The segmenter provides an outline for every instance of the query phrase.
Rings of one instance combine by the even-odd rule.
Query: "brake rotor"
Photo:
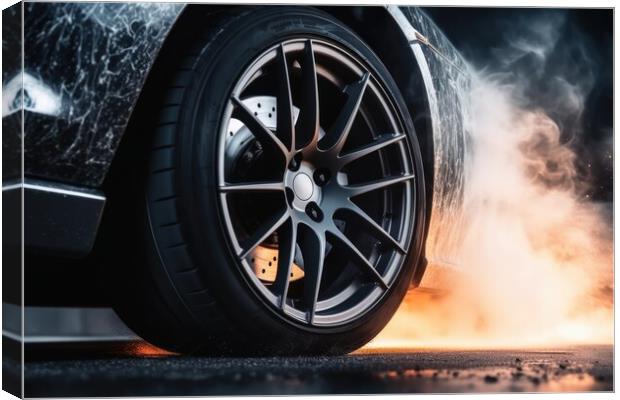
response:
[[[227,131],[226,148],[225,150],[230,159],[235,160],[245,156],[251,164],[258,154],[247,154],[248,142],[254,140],[254,137],[241,121],[231,118]],[[251,254],[251,264],[256,275],[261,281],[268,283],[274,283],[276,278],[278,265],[279,250],[277,244],[272,247],[261,245],[256,248]],[[244,105],[269,129],[275,130],[277,126],[277,119],[276,115],[277,103],[276,97],[270,96],[254,96],[243,100]],[[300,259],[300,251],[296,250],[294,257],[295,261],[292,266],[291,271],[290,281],[296,281],[304,277],[303,263]],[[300,110],[293,106],[294,120],[296,120]],[[267,242],[276,242],[278,241],[268,239]],[[251,169],[251,165],[247,166]]]

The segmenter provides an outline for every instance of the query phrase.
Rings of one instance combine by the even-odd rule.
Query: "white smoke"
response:
[[[613,336],[609,304],[598,302],[600,290],[611,284],[612,251],[611,230],[599,207],[581,199],[578,188],[581,184],[575,169],[575,154],[567,145],[560,143],[560,128],[541,110],[523,110],[511,99],[512,88],[508,85],[500,85],[487,78],[477,77],[472,90],[474,156],[465,198],[466,230],[461,248],[464,267],[468,274],[452,296],[462,306],[471,306],[485,332],[496,338],[532,342],[566,340],[578,341],[583,340],[608,341]],[[581,324],[580,331],[575,331],[576,324]],[[597,323],[601,317],[607,324]]]
[[[555,101],[532,86],[533,80],[544,76],[550,51],[560,37],[558,25],[530,25],[530,32],[536,40],[517,39],[502,55],[510,67],[530,57],[527,75],[506,67],[499,73],[486,70],[474,73],[470,92],[472,143],[464,204],[465,221],[458,249],[464,273],[450,281],[443,296],[427,296],[412,292],[392,321],[370,346],[454,346],[458,347],[515,346],[545,346],[572,343],[611,343],[613,339],[613,235],[609,213],[610,205],[590,202],[584,195],[588,183],[576,168],[577,157],[570,140],[562,140],[564,132],[579,133],[580,118],[591,82],[570,82],[559,73],[548,82],[548,90],[558,97]]]

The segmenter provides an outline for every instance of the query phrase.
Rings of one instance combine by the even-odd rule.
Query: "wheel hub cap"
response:
[[[299,200],[305,201],[309,200],[314,192],[314,185],[310,177],[304,173],[300,173],[295,176],[293,183],[293,189],[294,193]]]

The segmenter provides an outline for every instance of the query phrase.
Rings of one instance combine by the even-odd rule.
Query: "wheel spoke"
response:
[[[398,251],[403,254],[407,252],[400,243],[395,239],[381,226],[363,210],[353,202],[349,201],[349,205],[345,210],[349,211],[356,216],[358,220],[359,220],[374,233],[374,236],[382,242],[386,242],[387,243]]]
[[[333,149],[338,154],[344,146],[348,137],[352,125],[356,117],[369,79],[370,75],[367,71],[360,80],[351,85],[347,86],[346,91],[348,97],[346,102],[337,119],[327,135],[320,141],[320,147],[324,149]]]
[[[296,130],[297,134],[301,139],[301,143],[298,143],[298,147],[302,147],[311,141],[318,142],[319,132],[319,100],[316,69],[312,41],[308,40],[305,44],[303,62],[301,66],[301,97],[300,112],[298,117]]]
[[[245,258],[259,245],[264,241],[284,223],[289,216],[289,212],[288,209],[283,212],[274,216],[264,223],[247,239],[241,244],[242,249],[238,256],[241,258]]]
[[[283,309],[286,303],[291,271],[294,259],[295,251],[297,240],[297,226],[290,217],[282,226],[278,232],[278,244],[279,252],[276,278],[274,284],[274,290],[280,299],[280,307]]]
[[[370,262],[348,238],[339,229],[335,228],[329,231],[344,247],[353,257],[357,261],[355,264],[361,267],[364,272],[368,275],[384,289],[388,289],[388,286],[381,275]]]
[[[385,178],[375,181],[368,183],[356,185],[345,186],[349,193],[349,197],[352,197],[364,194],[373,191],[381,189],[403,182],[405,182],[414,178],[414,174],[410,174],[397,177],[391,177]]]
[[[287,160],[289,151],[279,138],[256,117],[243,103],[239,98],[233,96],[232,100],[236,107],[234,114],[241,122],[243,122],[262,145],[267,146],[274,147],[280,151]]]
[[[290,151],[295,151],[295,133],[291,89],[290,85],[289,74],[286,57],[283,44],[278,49],[278,84],[277,107],[277,133],[279,138],[288,142]]]
[[[265,192],[280,191],[284,191],[284,186],[282,182],[258,182],[254,183],[238,183],[228,184],[219,188],[221,192],[227,193],[236,192]]]
[[[307,321],[312,325],[315,315],[323,269],[326,244],[325,237],[320,233],[305,225],[300,225],[300,245],[304,263],[304,302],[307,308]]]
[[[339,157],[340,165],[344,166],[351,162],[373,153],[386,147],[394,143],[397,143],[405,138],[405,134],[391,134],[389,135],[383,135],[378,138],[370,144],[366,145]]]

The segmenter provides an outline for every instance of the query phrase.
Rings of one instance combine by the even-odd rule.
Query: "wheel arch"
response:
[[[138,162],[143,159],[145,134],[153,131],[149,129],[155,126],[156,122],[152,116],[153,107],[159,107],[165,91],[160,87],[162,82],[180,56],[196,29],[202,29],[205,23],[204,18],[212,18],[235,7],[233,6],[198,4],[187,4],[178,16],[169,31],[147,74],[114,157],[102,186],[109,200],[117,194],[121,196],[124,188],[121,182],[126,180],[124,174],[132,164]]]

